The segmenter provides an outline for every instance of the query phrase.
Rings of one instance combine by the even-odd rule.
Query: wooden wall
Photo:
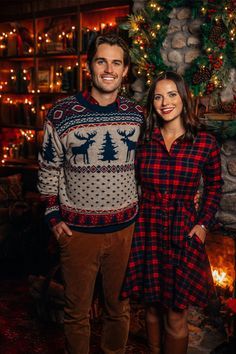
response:
[[[12,18],[24,15],[30,14],[32,13],[32,9],[36,12],[43,12],[52,9],[56,9],[68,7],[75,7],[79,5],[88,10],[95,4],[100,7],[111,7],[111,1],[109,0],[0,0],[0,21],[4,21],[8,18]],[[115,0],[112,4],[117,5],[127,5],[127,4],[131,5],[133,1],[131,0]]]

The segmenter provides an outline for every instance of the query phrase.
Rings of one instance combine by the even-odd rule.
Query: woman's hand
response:
[[[72,232],[68,226],[67,226],[65,222],[61,221],[52,228],[53,233],[57,240],[63,235],[72,236]]]
[[[194,234],[198,236],[197,237],[201,240],[203,244],[205,243],[206,235],[207,233],[203,226],[197,224],[193,227],[188,235],[189,237],[193,237]]]
[[[200,203],[199,205],[200,199],[200,191],[198,190],[195,195],[194,198],[194,202],[195,210],[198,211],[199,207]]]

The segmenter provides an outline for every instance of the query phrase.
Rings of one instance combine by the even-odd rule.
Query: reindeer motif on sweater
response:
[[[135,129],[133,129],[127,133],[124,129],[124,131],[121,131],[119,128],[117,131],[119,135],[123,136],[124,137],[120,140],[124,142],[123,143],[127,145],[127,149],[126,162],[130,161],[131,157],[131,152],[133,152],[133,158],[134,160],[134,156],[136,145],[136,141],[133,141],[128,138],[132,136],[133,136],[135,132]]]
[[[89,161],[88,150],[91,145],[96,141],[91,139],[96,136],[97,132],[95,130],[94,132],[88,133],[87,136],[80,135],[79,133],[74,133],[74,135],[77,139],[81,141],[85,141],[84,143],[79,146],[72,147],[71,150],[72,154],[70,159],[73,158],[74,162],[75,165],[76,163],[76,159],[77,155],[82,155],[83,157],[83,161],[85,164],[89,164]]]

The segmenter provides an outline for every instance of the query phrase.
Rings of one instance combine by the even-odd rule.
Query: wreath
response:
[[[129,32],[129,37],[132,37],[131,52],[132,63],[136,64],[137,70],[137,76],[144,77],[148,87],[158,72],[165,70],[171,70],[171,68],[165,65],[160,52],[163,42],[166,37],[170,20],[169,15],[174,8],[183,7],[187,7],[191,8],[191,19],[203,18],[204,22],[201,27],[201,52],[200,56],[193,60],[190,66],[185,72],[183,76],[194,96],[213,95],[217,95],[227,83],[227,79],[229,76],[229,70],[236,67],[236,52],[235,37],[236,31],[235,27],[236,21],[236,0],[173,0],[169,1],[161,0],[148,0],[144,9],[135,14],[130,15],[126,28]]]

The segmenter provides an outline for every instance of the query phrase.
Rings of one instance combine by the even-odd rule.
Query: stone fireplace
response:
[[[222,144],[221,152],[222,170],[222,174],[224,181],[223,191],[223,195],[221,200],[220,211],[218,212],[218,216],[219,220],[224,228],[233,232],[236,234],[236,141],[229,139]]]

